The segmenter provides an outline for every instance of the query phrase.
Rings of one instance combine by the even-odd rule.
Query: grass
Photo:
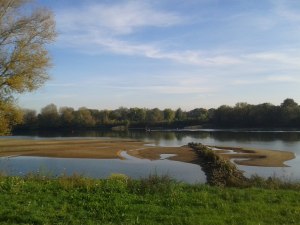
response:
[[[192,185],[176,182],[166,176],[160,177],[153,175],[146,179],[133,180],[124,175],[115,174],[107,179],[90,179],[78,176],[51,178],[36,175],[25,177],[0,177],[0,224],[204,224],[218,225],[225,224],[238,225],[265,224],[299,224],[300,218],[300,189],[255,188],[223,188],[204,185]]]

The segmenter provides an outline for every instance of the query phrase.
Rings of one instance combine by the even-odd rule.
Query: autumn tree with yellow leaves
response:
[[[18,108],[15,104],[15,94],[33,91],[41,86],[48,78],[47,70],[51,65],[51,61],[45,45],[53,41],[56,35],[55,28],[55,24],[53,15],[49,10],[40,8],[34,8],[28,0],[0,0],[0,136],[9,133],[12,126],[21,121],[21,116]]]

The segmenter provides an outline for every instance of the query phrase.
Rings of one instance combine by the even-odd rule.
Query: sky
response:
[[[55,103],[58,107],[65,106],[77,108],[84,107],[95,109],[115,109],[119,107],[166,108],[190,110],[196,108],[216,108],[222,105],[234,105],[238,102],[246,102],[250,104],[270,103],[278,105],[286,98],[292,98],[300,104],[300,1],[295,0],[136,0],[62,0],[37,0],[36,4],[50,9],[54,13],[58,35],[56,41],[48,46],[53,65],[49,72],[51,78],[41,89],[18,97],[20,107],[39,110],[50,103]]]

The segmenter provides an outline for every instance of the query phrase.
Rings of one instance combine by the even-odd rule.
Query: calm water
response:
[[[70,159],[58,158],[36,157],[6,157],[0,158],[0,170],[10,175],[25,175],[29,173],[38,173],[44,175],[49,175],[53,176],[78,174],[89,177],[100,178],[104,178],[114,173],[119,173],[126,174],[133,178],[140,178],[147,177],[151,174],[163,175],[167,175],[179,181],[183,181],[189,183],[206,183],[206,177],[200,166],[181,162],[177,162],[165,159],[157,160],[154,161],[138,159],[133,157],[128,156],[124,152],[123,155],[127,160],[111,159]]]
[[[157,131],[149,132],[139,131],[117,132],[101,132],[97,131],[65,133],[44,133],[18,134],[10,138],[28,138],[32,139],[47,138],[74,138],[78,137],[95,138],[129,138],[152,142],[156,145],[161,146],[180,146],[185,145],[190,142],[199,142],[210,145],[234,146],[278,150],[290,151],[294,153],[296,158],[285,163],[290,167],[273,168],[243,166],[238,167],[243,170],[247,176],[254,174],[266,177],[274,175],[294,180],[300,180],[300,131],[286,132],[281,131],[273,132],[267,131],[253,132],[249,132],[234,130],[229,131],[219,130],[203,130],[201,131]],[[126,156],[127,160],[107,160],[85,159],[61,159],[30,157],[22,157],[4,158],[0,159],[0,170],[5,170],[10,174],[22,174],[43,169],[47,171],[51,171],[55,174],[60,174],[64,173],[68,174],[77,173],[93,177],[105,177],[112,173],[124,173],[134,178],[145,177],[151,173],[164,174],[168,174],[176,179],[191,183],[198,182],[205,182],[205,176],[199,166],[178,162],[174,162],[168,159],[153,161],[136,159]]]

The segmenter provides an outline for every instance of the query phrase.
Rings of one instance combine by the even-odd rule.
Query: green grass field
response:
[[[114,175],[107,179],[98,180],[76,177],[46,178],[42,176],[36,176],[24,178],[16,177],[0,177],[0,224],[208,224],[215,225],[224,224],[237,225],[264,224],[268,225],[283,224],[299,224],[300,218],[300,191],[291,189],[235,188],[222,188],[203,185],[191,185],[175,182],[166,177],[153,176],[146,179],[132,180],[123,175]]]

